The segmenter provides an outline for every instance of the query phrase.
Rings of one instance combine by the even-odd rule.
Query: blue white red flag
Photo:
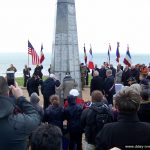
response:
[[[120,46],[118,41],[117,43],[116,56],[117,57],[116,60],[119,64],[120,55],[119,50],[119,48]]]
[[[129,66],[130,67],[132,63],[131,58],[131,56],[129,50],[129,45],[127,45],[127,48],[126,55],[123,62],[124,62],[124,64]]]
[[[108,53],[108,57],[109,63],[110,65],[110,56],[111,46],[109,42]]]

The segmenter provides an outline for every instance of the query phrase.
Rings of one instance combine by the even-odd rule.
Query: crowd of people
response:
[[[119,63],[116,70],[112,64],[104,63],[101,67],[95,66],[91,73],[92,78],[90,83],[90,91],[91,99],[90,101],[84,100],[80,97],[80,93],[77,89],[78,85],[76,81],[72,78],[69,72],[66,72],[66,75],[61,83],[54,74],[50,73],[46,80],[42,81],[42,73],[41,71],[43,66],[37,66],[31,78],[30,75],[30,69],[26,65],[23,71],[26,72],[28,78],[26,82],[27,89],[30,97],[30,101],[27,101],[17,83],[14,85],[8,86],[7,81],[4,77],[0,76],[0,122],[1,126],[0,131],[0,149],[5,150],[62,150],[96,150],[121,149],[139,148],[136,146],[140,146],[143,148],[150,148],[150,99],[150,77],[149,68],[144,65],[126,66],[123,68]],[[83,88],[87,81],[86,76],[90,73],[87,69],[80,72],[85,76],[81,76],[81,81],[83,81]],[[39,101],[40,101],[39,94],[39,84],[41,87],[41,92],[43,95],[43,106],[40,106]],[[57,91],[63,91],[63,101],[57,93]],[[122,88],[116,91],[116,84],[123,84]]]

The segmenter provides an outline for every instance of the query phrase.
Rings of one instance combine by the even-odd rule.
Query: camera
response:
[[[13,85],[15,85],[15,72],[13,71],[7,71],[6,74],[8,86]]]

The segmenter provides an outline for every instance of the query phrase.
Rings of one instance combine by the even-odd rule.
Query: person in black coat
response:
[[[106,71],[107,69],[103,64],[99,70],[99,76],[102,77],[103,80],[105,80],[106,76]]]
[[[138,70],[137,69],[134,64],[133,66],[132,64],[130,72],[130,76],[135,78],[137,83],[139,83],[139,81],[140,71]]]
[[[54,74],[50,74],[50,78],[49,76],[42,84],[41,89],[41,93],[43,94],[44,100],[44,109],[48,107],[49,105],[49,98],[50,96],[55,94],[56,90],[55,92],[55,87],[59,87],[60,85],[60,81],[58,80],[56,80],[56,78]]]
[[[34,73],[35,75],[40,77],[40,79],[42,79],[43,73],[42,72],[43,66],[41,65],[37,65],[34,71]]]
[[[70,137],[69,150],[73,150],[76,146],[76,150],[82,150],[82,129],[80,121],[80,119],[82,112],[83,109],[82,106],[76,104],[76,97],[72,95],[69,95],[67,99],[68,99],[68,104],[70,105],[66,108],[65,108],[64,112],[65,118],[67,121],[67,127]]]
[[[92,77],[94,72],[94,71],[98,71],[99,73],[99,69],[96,63],[95,66],[95,67],[92,71]]]
[[[126,87],[115,96],[115,100],[116,104],[115,106],[119,113],[118,120],[118,122],[111,123],[105,124],[103,128],[96,138],[96,150],[106,150],[110,149],[114,147],[117,147],[121,149],[130,149],[129,145],[130,146],[134,147],[136,149],[137,144],[138,145],[145,146],[145,145],[149,145],[150,141],[150,123],[140,122],[138,116],[137,117],[137,112],[140,106],[141,96],[129,87]]]
[[[124,86],[130,86],[128,84],[128,80],[131,76],[131,72],[128,65],[126,65],[124,71],[123,69],[122,77],[122,81]]]
[[[98,71],[94,71],[93,73],[93,77],[91,81],[90,88],[90,92],[91,94],[94,90],[98,90],[102,92],[103,92],[104,82],[104,80],[99,76],[99,72]]]
[[[141,95],[142,99],[139,111],[138,110],[138,114],[140,121],[145,122],[149,122],[150,124],[150,98],[149,91],[146,89],[142,91],[140,95]]]
[[[37,128],[40,123],[40,117],[36,110],[35,109],[31,104],[23,95],[23,91],[17,85],[8,87],[7,81],[6,81],[4,77],[0,76],[0,149],[3,150],[27,150],[28,144],[28,138],[35,128]],[[12,93],[11,98],[9,94],[9,93],[10,89]]]
[[[24,81],[24,87],[26,87],[27,81],[30,77],[30,74],[31,68],[27,67],[27,66],[26,64],[24,70],[23,68]]]
[[[50,104],[45,110],[44,117],[44,121],[49,123],[50,124],[51,124],[58,126],[63,132],[63,126],[64,114],[64,110],[62,106],[60,106],[60,101],[58,96],[56,95],[52,95],[50,98]]]
[[[31,95],[31,94],[35,92],[36,93],[39,95],[39,88],[38,88],[40,84],[41,81],[40,81],[39,77],[34,74],[33,74],[31,78],[29,80],[28,78],[27,85],[27,90],[30,97]]]
[[[81,123],[83,130],[84,128],[85,135],[85,139],[87,143],[85,145],[85,149],[89,149],[89,147],[95,148],[95,140],[96,136],[101,129],[102,129],[104,124],[110,122],[114,121],[113,120],[112,114],[108,105],[107,100],[104,100],[104,97],[101,91],[96,90],[94,91],[93,91],[91,96],[92,100],[92,103],[90,107],[83,110],[81,117]]]
[[[114,65],[110,64],[110,69],[112,70],[112,74],[115,79],[116,73],[116,69],[112,66]]]
[[[112,70],[108,69],[106,72],[106,74],[107,78],[105,79],[104,86],[104,92],[109,104],[112,105],[113,105],[113,96],[115,93],[115,85],[114,78],[112,74]]]

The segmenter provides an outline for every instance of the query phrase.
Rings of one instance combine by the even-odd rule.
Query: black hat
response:
[[[70,72],[66,72],[66,76],[70,76]]]

